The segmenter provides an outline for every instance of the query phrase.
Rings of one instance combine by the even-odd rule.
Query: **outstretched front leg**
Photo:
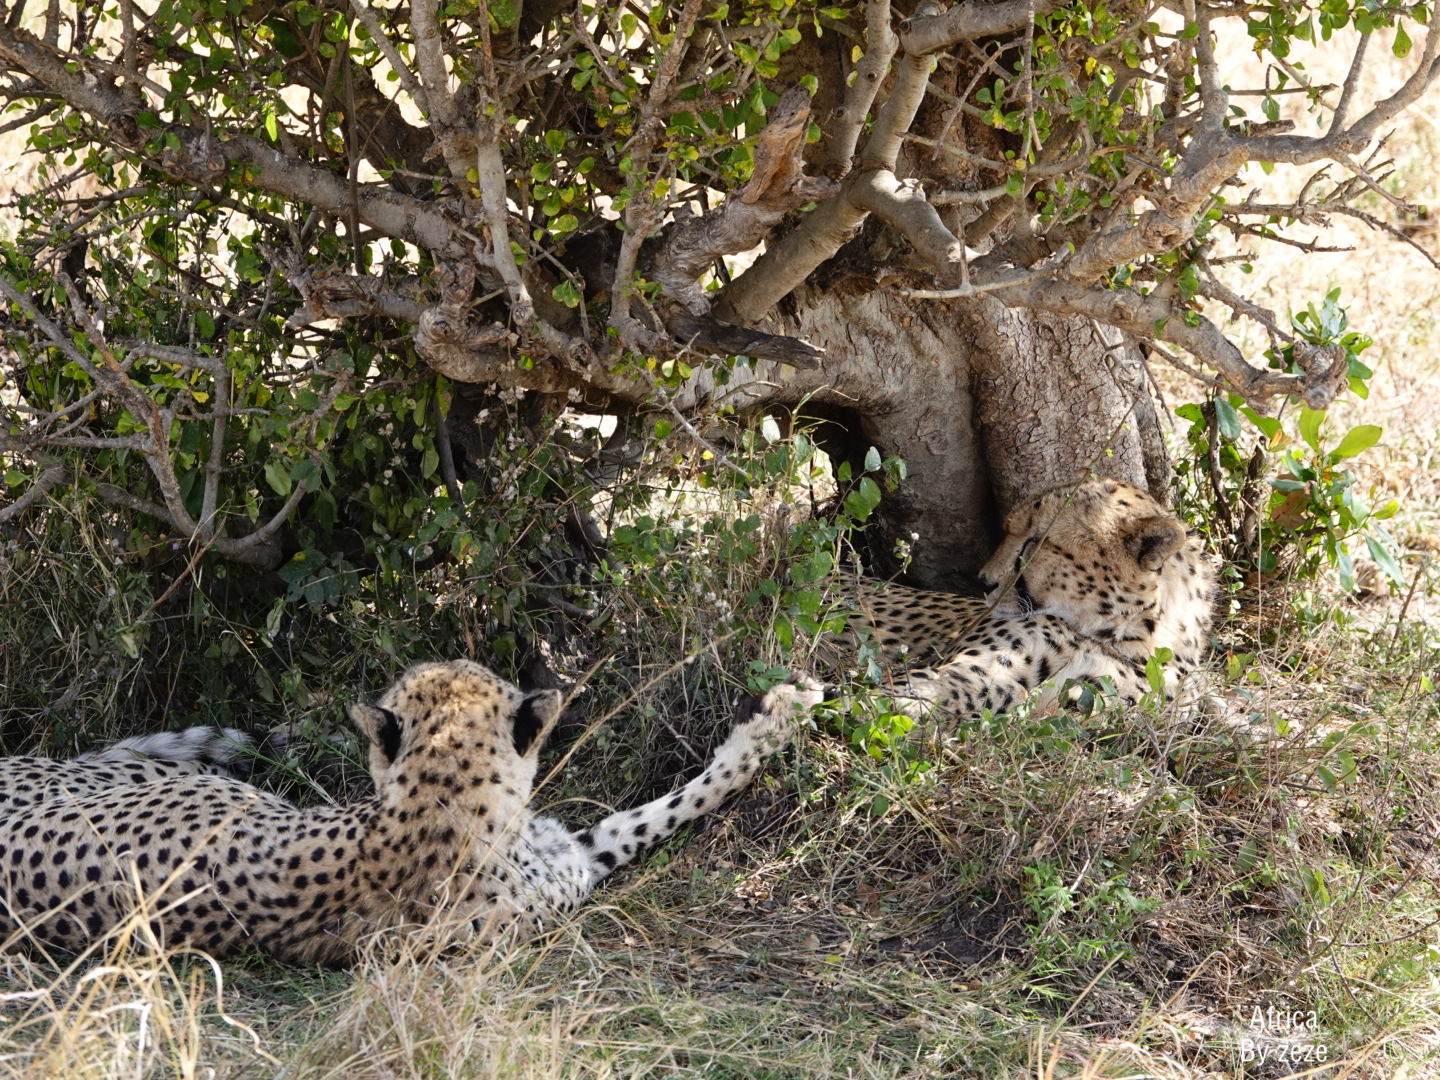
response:
[[[818,684],[801,676],[791,676],[791,680],[774,687],[762,697],[749,697],[741,703],[731,735],[715,752],[705,771],[680,789],[635,809],[614,813],[592,828],[574,833],[574,838],[588,855],[594,883],[600,881],[618,867],[626,865],[642,852],[664,841],[686,823],[713,811],[733,792],[748,784],[764,757],[790,740],[796,715],[806,711],[825,697]]]
[[[549,918],[575,911],[602,879],[675,833],[682,825],[716,809],[730,794],[745,786],[759,769],[764,756],[789,742],[798,715],[824,699],[819,685],[805,678],[794,677],[760,697],[750,696],[737,707],[736,723],[726,741],[717,749],[703,772],[681,788],[638,808],[614,813],[593,827],[572,832],[554,818],[535,818],[528,822],[507,855],[507,870],[520,884],[520,895],[530,894],[524,910],[541,927]]]

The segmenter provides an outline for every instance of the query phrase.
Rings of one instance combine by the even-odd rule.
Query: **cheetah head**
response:
[[[421,783],[441,787],[444,797],[453,797],[479,784],[474,778],[503,777],[508,787],[527,798],[533,784],[539,751],[560,716],[563,700],[559,690],[541,690],[528,695],[475,662],[457,661],[418,664],[408,668],[374,705],[352,703],[348,714],[370,741],[369,764],[377,789],[383,796]]]
[[[998,614],[1013,615],[1029,611],[1045,611],[1059,615],[1091,632],[1154,609],[1168,563],[1188,545],[1184,524],[1138,488],[1110,478],[1043,490],[1016,506],[1006,518],[1004,542],[979,573],[989,602]]]

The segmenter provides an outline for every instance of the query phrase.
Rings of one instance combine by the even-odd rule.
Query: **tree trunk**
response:
[[[904,579],[924,587],[963,592],[977,590],[976,573],[996,546],[1004,513],[1028,492],[1093,474],[1131,481],[1168,503],[1169,468],[1137,350],[1091,320],[1022,311],[984,300],[910,301],[891,291],[859,291],[840,285],[823,292],[808,288],[796,293],[794,310],[765,328],[800,336],[826,352],[819,370],[786,380],[788,392],[775,398],[802,410],[833,422],[825,442],[836,460],[849,460],[856,474],[870,446],[905,459],[908,477],[883,498],[868,546],[872,573],[891,575],[901,570],[895,542],[908,541],[911,556]]]
[[[863,544],[870,571],[931,589],[978,592],[976,573],[998,543],[1003,515],[1028,492],[1094,474],[1133,482],[1166,504],[1170,471],[1138,351],[1113,330],[1086,319],[1012,309],[984,299],[915,302],[890,289],[859,287],[853,278],[822,287],[806,284],[760,325],[769,332],[793,335],[824,351],[817,367],[800,370],[769,360],[737,365],[723,388],[703,369],[670,398],[675,408],[692,413],[724,401],[742,412],[783,408],[820,422],[817,439],[838,465],[847,460],[858,477],[869,449],[904,459],[908,476],[892,491],[886,492]],[[652,406],[647,387],[616,378],[597,397],[592,384],[588,407],[617,412]],[[461,363],[447,365],[431,360],[434,367],[463,382],[491,378],[491,370]],[[462,450],[474,460],[484,459],[484,448],[465,443]],[[897,540],[909,545],[908,565],[897,556]],[[551,393],[565,386],[546,377],[540,380]],[[561,408],[567,399],[560,393],[548,399]]]

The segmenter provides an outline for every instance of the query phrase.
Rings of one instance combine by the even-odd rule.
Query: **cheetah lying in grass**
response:
[[[700,776],[660,799],[573,832],[554,819],[533,816],[529,806],[541,746],[561,714],[562,697],[554,690],[525,694],[473,662],[414,665],[373,705],[355,704],[349,713],[367,737],[376,796],[351,806],[303,808],[213,771],[225,763],[217,732],[187,733],[191,760],[139,759],[138,754],[184,751],[175,736],[126,741],[85,763],[9,758],[2,778],[23,777],[0,816],[0,938],[15,944],[28,938],[79,951],[123,923],[141,899],[157,938],[169,948],[188,943],[220,957],[248,947],[298,962],[344,963],[363,938],[385,927],[431,923],[443,911],[467,933],[538,932],[583,903],[598,882],[750,782],[764,755],[789,739],[797,713],[820,701],[820,691],[806,682],[788,682],[741,704],[736,724]]]
[[[1121,698],[1131,704],[1150,689],[1145,666],[1158,649],[1170,650],[1163,681],[1167,695],[1176,696],[1183,681],[1201,665],[1209,640],[1215,582],[1198,539],[1189,536],[1182,521],[1133,485],[1105,478],[1043,491],[1018,505],[1006,518],[1004,540],[979,574],[988,592],[985,601],[893,585],[866,585],[858,598],[861,629],[868,625],[885,659],[921,659],[929,663],[896,676],[896,690],[922,710],[934,707],[957,713],[1008,710],[1044,683],[1053,684],[1038,704],[1051,705],[1067,680],[1110,680]]]

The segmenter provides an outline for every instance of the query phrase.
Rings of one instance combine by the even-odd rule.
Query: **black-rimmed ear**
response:
[[[563,703],[563,696],[558,690],[541,690],[525,696],[514,717],[512,736],[516,752],[523,757],[538,749],[559,717]]]
[[[402,727],[398,716],[389,709],[358,703],[348,705],[348,713],[353,722],[363,731],[371,743],[381,751],[387,760],[393,764],[401,749]]]
[[[1126,528],[1125,549],[1134,557],[1141,567],[1152,572],[1159,571],[1169,557],[1181,549],[1186,541],[1185,529],[1178,520],[1168,515],[1154,515],[1134,523]]]

